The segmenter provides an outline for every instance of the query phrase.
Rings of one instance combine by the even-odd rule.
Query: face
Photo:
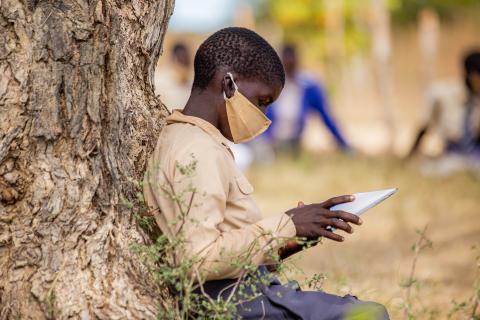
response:
[[[265,114],[269,105],[277,99],[282,90],[282,84],[278,81],[274,84],[267,84],[260,80],[252,79],[245,79],[239,78],[234,74],[234,80],[238,87],[238,91],[242,94],[261,111]],[[232,138],[228,122],[225,105],[219,112],[220,116],[220,125],[222,134],[229,139]],[[222,80],[222,89],[228,98],[232,97],[235,92],[235,87],[230,77],[226,73]]]

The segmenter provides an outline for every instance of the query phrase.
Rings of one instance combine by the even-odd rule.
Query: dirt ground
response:
[[[253,168],[249,174],[250,179],[255,188],[255,196],[265,215],[278,213],[295,206],[299,200],[309,203],[322,201],[332,196],[392,187],[398,187],[400,191],[390,199],[365,214],[363,227],[356,227],[353,235],[347,235],[344,244],[327,241],[295,257],[293,262],[305,273],[297,272],[292,277],[300,281],[315,274],[324,274],[327,278],[323,287],[325,291],[342,295],[349,293],[356,295],[362,299],[378,301],[386,305],[393,319],[404,318],[403,308],[406,290],[400,285],[408,278],[414,256],[412,248],[418,238],[416,230],[421,229],[428,224],[427,236],[433,243],[432,248],[426,248],[419,254],[415,274],[416,283],[411,287],[413,312],[416,319],[446,319],[454,307],[454,301],[460,303],[469,299],[474,293],[474,285],[477,274],[476,257],[480,255],[480,176],[470,172],[463,172],[447,177],[437,177],[425,176],[420,173],[418,162],[406,163],[396,159],[337,155],[305,155],[296,160],[283,158],[272,164]],[[451,319],[468,319],[461,311],[451,315]]]

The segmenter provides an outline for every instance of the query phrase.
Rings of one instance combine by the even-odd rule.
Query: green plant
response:
[[[140,257],[150,278],[154,282],[159,295],[158,319],[232,319],[239,318],[236,314],[237,305],[256,298],[261,294],[258,286],[270,284],[270,275],[260,273],[253,259],[258,253],[267,251],[272,265],[275,265],[276,273],[285,273],[287,269],[286,264],[281,264],[278,253],[270,249],[275,241],[284,241],[289,240],[271,237],[270,241],[261,246],[259,241],[255,241],[243,252],[235,257],[225,255],[225,261],[242,271],[238,280],[232,285],[233,289],[227,298],[211,299],[204,291],[203,285],[204,280],[199,269],[203,262],[199,257],[185,257],[181,254],[184,250],[188,239],[182,230],[186,223],[198,223],[189,217],[189,212],[195,204],[194,199],[202,195],[191,182],[196,170],[197,160],[192,156],[192,161],[184,165],[177,162],[176,167],[185,183],[171,182],[163,172],[163,184],[159,185],[162,195],[172,200],[180,213],[177,220],[169,222],[179,231],[175,236],[167,236],[160,233],[156,236],[155,240],[148,244],[132,243],[131,250]],[[156,226],[155,220],[152,215],[153,212],[146,207],[143,196],[138,195],[133,201],[124,201],[125,205],[132,209],[137,223],[142,229],[151,234]],[[183,185],[183,189],[176,190],[178,185]],[[140,187],[141,183],[131,181]],[[266,235],[262,233],[259,238]]]
[[[421,230],[416,231],[419,237],[416,243],[412,246],[413,258],[410,270],[409,275],[406,279],[401,282],[400,285],[404,290],[404,302],[403,306],[405,318],[410,320],[417,319],[413,310],[412,289],[418,283],[418,279],[415,276],[416,269],[418,260],[421,253],[426,249],[432,247],[432,241],[426,237],[426,233],[428,228],[428,224]]]
[[[448,319],[454,319],[460,316],[467,319],[474,320],[480,320],[480,312],[479,308],[480,300],[480,255],[476,246],[472,246],[472,250],[476,252],[475,264],[476,270],[476,275],[475,280],[473,284],[473,294],[466,301],[456,302],[454,299],[452,302],[453,306],[448,315]]]

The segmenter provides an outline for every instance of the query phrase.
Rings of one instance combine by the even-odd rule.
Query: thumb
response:
[[[299,201],[298,203],[298,207],[302,207],[305,206],[304,202],[303,201]]]

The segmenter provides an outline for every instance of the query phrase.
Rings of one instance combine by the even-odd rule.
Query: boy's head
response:
[[[274,49],[260,36],[254,32],[245,28],[231,27],[216,32],[204,41],[200,46],[194,58],[194,78],[191,97],[189,101],[196,100],[194,108],[202,108],[203,113],[215,114],[216,126],[224,136],[232,141],[236,140],[231,129],[227,112],[225,98],[231,99],[237,91],[265,115],[268,106],[278,98],[285,82],[285,75],[282,63]],[[244,104],[235,106],[243,109],[238,112],[250,112]],[[255,117],[255,124],[251,118],[247,121],[252,122],[252,126],[259,122],[255,112],[250,114]]]
[[[243,28],[235,27],[231,27],[217,31],[203,42],[200,46],[194,58],[194,74],[193,90],[198,89],[202,90],[207,88],[218,72],[222,73],[231,72],[240,80],[260,80],[268,85],[275,85],[279,84],[283,87],[285,80],[285,76],[282,64],[276,52],[263,38],[253,31]]]

